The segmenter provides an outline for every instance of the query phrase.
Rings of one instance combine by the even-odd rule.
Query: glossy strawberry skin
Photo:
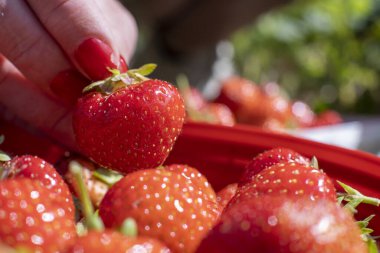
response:
[[[262,93],[257,85],[249,80],[237,76],[233,76],[225,80],[221,83],[221,91],[219,95],[216,99],[216,103],[221,103],[227,105],[231,109],[233,113],[239,117],[241,113],[246,107],[250,107],[250,105],[256,105],[257,101],[261,99]]]
[[[206,177],[202,174],[195,168],[187,165],[185,164],[173,164],[165,166],[164,165],[163,169],[169,171],[181,174],[183,177],[187,179],[190,183],[195,185],[195,189],[196,189],[195,193],[199,195],[201,198],[205,198],[207,200],[214,202],[216,201],[216,194],[214,190],[211,186]]]
[[[217,193],[217,201],[223,210],[225,208],[230,201],[235,195],[238,189],[238,185],[237,183],[233,183],[226,186],[218,192]]]
[[[108,191],[100,205],[99,213],[104,222],[107,227],[118,227],[126,218],[131,217],[137,222],[139,235],[152,237],[162,241],[174,252],[193,252],[196,248],[201,240],[212,227],[219,216],[220,211],[219,206],[216,202],[209,201],[199,195],[195,185],[181,174],[163,169],[149,169],[130,173],[118,182]]]
[[[336,203],[336,191],[332,180],[323,171],[313,167],[295,163],[278,163],[261,171],[252,178],[251,182],[239,187],[235,195],[228,204],[228,208],[237,203],[249,199],[262,195],[268,195],[290,197],[307,198],[311,200],[321,199],[325,199]]]
[[[226,105],[219,103],[207,103],[205,106],[198,111],[200,115],[201,118],[196,120],[197,121],[202,121],[210,123],[228,126],[234,126],[236,122],[235,117],[231,110]]]
[[[6,179],[7,178],[28,178],[39,181],[46,187],[47,187],[52,194],[56,194],[56,198],[59,198],[64,205],[61,206],[65,208],[68,215],[72,215],[74,218],[75,209],[71,193],[67,185],[63,179],[52,165],[44,160],[36,156],[26,155],[22,156],[15,156],[9,161],[3,164],[4,171],[7,175]]]
[[[270,149],[261,153],[256,156],[248,163],[242,176],[239,183],[239,187],[243,185],[250,182],[255,175],[264,169],[273,165],[280,163],[296,163],[306,165],[310,165],[310,160],[298,153],[293,150],[287,148],[279,147],[275,147],[277,148]]]
[[[72,215],[66,213],[64,207],[65,203],[47,188],[41,184],[38,180],[33,180],[26,178],[18,178],[16,179],[7,179],[0,182],[0,242],[13,247],[24,247],[32,250],[32,252],[61,252],[75,240],[76,234],[75,223]]]
[[[194,110],[199,110],[205,106],[206,106],[207,102],[206,100],[198,89],[191,87],[182,91],[183,97],[187,108]]]
[[[85,236],[79,237],[66,253],[114,253],[137,252],[162,253],[168,253],[171,251],[159,241],[150,238],[138,237],[126,237],[119,233],[114,230],[106,230],[101,232],[97,231],[89,231]]]
[[[82,152],[100,165],[125,173],[140,169],[156,167],[163,163],[171,150],[182,128],[185,112],[183,100],[175,87],[166,82],[158,80],[148,80],[137,84],[133,84],[117,90],[109,95],[104,95],[98,92],[92,92],[79,99],[74,113],[73,124],[77,142]]]
[[[273,89],[266,89],[267,85],[261,86],[256,84],[249,80],[235,76],[224,80],[220,94],[216,100],[216,102],[225,104],[230,108],[235,115],[237,122],[247,124],[253,125],[264,128],[269,129],[273,127],[282,129],[285,128],[288,121],[293,121],[290,102],[278,92],[272,92]],[[277,85],[272,83],[270,86]]]
[[[368,251],[360,236],[360,231],[351,214],[335,203],[324,199],[313,201],[308,198],[285,198],[281,196],[273,196],[263,195],[256,199],[251,199],[240,203],[223,213],[219,222],[202,242],[196,253],[249,253],[253,252],[268,253],[310,253],[323,252],[346,253],[363,253]]]

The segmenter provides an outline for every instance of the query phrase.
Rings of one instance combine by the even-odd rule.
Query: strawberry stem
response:
[[[0,181],[5,179],[6,178],[6,174],[8,173],[5,173],[5,169],[1,164],[0,167]]]
[[[137,225],[136,221],[132,218],[128,218],[124,220],[119,230],[123,235],[125,235],[129,237],[136,237],[137,235]]]
[[[88,229],[100,231],[104,230],[104,225],[101,219],[94,213],[94,209],[90,199],[89,194],[83,180],[83,174],[81,165],[77,162],[73,161],[71,161],[69,165],[70,171],[74,177],[79,189],[79,198],[81,202],[83,208],[83,212],[85,217],[85,223]]]

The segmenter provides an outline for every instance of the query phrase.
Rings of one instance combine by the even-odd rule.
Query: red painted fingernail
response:
[[[77,62],[83,71],[87,74],[90,79],[95,80],[100,80],[108,77],[112,74],[107,68],[115,68],[119,67],[113,61],[114,54],[112,48],[102,41],[94,38],[90,38],[82,42],[78,48],[74,53],[74,57]]]
[[[120,56],[120,58],[119,69],[121,73],[124,73],[128,71],[128,67],[124,58],[122,57],[124,56]]]
[[[90,84],[90,80],[86,78],[76,70],[71,69],[60,72],[53,79],[50,84],[50,88],[55,95],[60,98],[65,105],[69,107],[75,105],[78,98],[82,95],[82,91],[84,87]]]

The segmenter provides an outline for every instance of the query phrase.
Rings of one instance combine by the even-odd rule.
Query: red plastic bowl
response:
[[[184,127],[183,131],[176,143],[174,148],[166,162],[167,164],[174,163],[185,163],[197,168],[208,177],[210,182],[217,191],[229,183],[237,182],[246,164],[258,153],[274,147],[285,147],[290,148],[308,157],[316,156],[320,166],[331,178],[339,180],[357,189],[366,195],[380,198],[380,158],[368,153],[352,150],[299,138],[290,135],[270,132],[248,126],[242,126],[228,127],[217,125],[194,123],[187,123]],[[359,210],[359,216],[356,218],[364,218],[371,214],[375,214],[379,213],[380,207],[375,207],[362,204]],[[370,227],[374,229],[380,234],[380,217],[375,218],[370,222]]]

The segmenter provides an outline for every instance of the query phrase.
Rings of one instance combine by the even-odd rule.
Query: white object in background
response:
[[[318,127],[305,129],[300,129],[289,132],[296,136],[308,139],[315,141],[351,149],[357,149],[360,147],[362,132],[363,134],[363,125],[359,122],[349,122],[340,124],[325,126]]]

